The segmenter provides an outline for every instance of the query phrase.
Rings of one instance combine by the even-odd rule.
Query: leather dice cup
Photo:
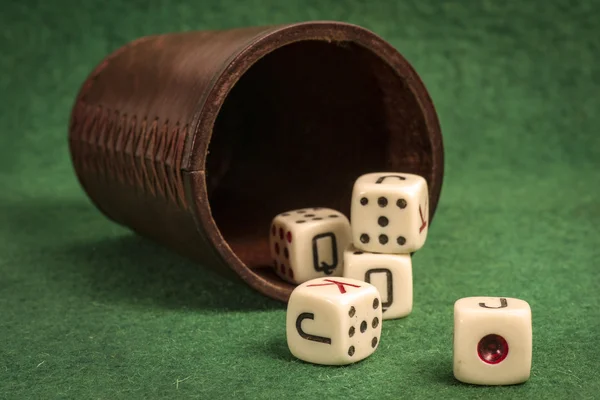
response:
[[[353,183],[358,176],[375,171],[395,171],[423,175],[429,188],[429,217],[431,221],[439,199],[443,176],[443,152],[441,131],[432,101],[416,72],[400,53],[376,34],[357,26],[338,22],[308,22],[288,25],[168,34],[140,38],[111,53],[92,72],[82,86],[74,104],[69,131],[70,153],[80,184],[97,208],[107,217],[160,244],[231,277],[238,277],[262,294],[287,302],[294,286],[273,273],[268,234],[273,216],[286,210],[320,206],[335,209],[349,217]]]

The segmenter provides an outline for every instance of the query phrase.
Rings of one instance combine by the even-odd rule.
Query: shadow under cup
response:
[[[337,22],[312,22],[282,26],[162,35],[138,39],[107,57],[86,80],[74,106],[70,132],[70,144],[73,163],[82,186],[97,207],[112,220],[222,272],[231,272],[265,295],[286,302],[293,287],[271,272],[268,233],[273,216],[284,211],[305,207],[331,207],[349,215],[351,189],[357,176],[376,171],[416,173],[425,177],[430,188],[430,219],[438,202],[443,176],[443,154],[441,133],[432,102],[417,74],[398,52],[380,38],[363,28]]]

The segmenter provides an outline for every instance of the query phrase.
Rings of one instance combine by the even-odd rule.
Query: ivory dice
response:
[[[299,359],[316,364],[331,365],[339,365],[350,364],[364,359],[373,354],[379,345],[382,325],[382,305],[378,290],[372,285],[362,281],[340,277],[314,279],[296,287],[289,298],[286,320],[286,333],[288,346],[292,354]]]
[[[419,250],[425,243],[428,231],[429,219],[428,187],[426,180],[422,177],[414,174],[381,172],[367,174],[359,177],[355,182],[352,195],[351,206],[352,241],[355,247],[363,251],[385,253],[409,253]]]
[[[532,326],[531,309],[527,302],[516,298],[500,297],[468,297],[456,301],[454,308],[454,355],[453,360],[454,376],[460,381],[467,383],[481,385],[506,385],[522,383],[529,380],[532,360]]]
[[[351,245],[344,253],[344,277],[362,280],[373,285],[378,289],[381,296],[383,316],[384,320],[406,317],[412,312],[413,304],[413,291],[412,262],[410,254],[391,254],[363,252]]]
[[[337,210],[316,207],[293,210],[279,214],[273,219],[269,233],[271,255],[275,272],[283,279],[294,284],[302,283],[315,278],[327,276],[341,276],[343,264],[343,251],[349,245],[351,232],[348,218]]]

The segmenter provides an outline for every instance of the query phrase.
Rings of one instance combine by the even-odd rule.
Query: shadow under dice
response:
[[[424,244],[427,236],[429,221],[428,189],[426,180],[420,176],[411,174],[399,173],[373,173],[363,175],[356,180],[353,190],[351,208],[352,238],[354,246],[363,251],[387,253],[411,253],[421,248]]]
[[[412,312],[413,302],[412,260],[410,254],[391,254],[363,252],[351,245],[344,253],[344,268],[343,277],[361,280],[374,285],[380,293],[382,304],[384,320],[399,318],[407,316]]]
[[[467,383],[483,385],[505,385],[522,383],[529,379],[532,359],[532,327],[531,310],[529,304],[525,301],[513,298],[481,297],[471,297],[458,300],[454,306],[454,376],[460,381]]]
[[[334,277],[314,279],[297,286],[291,294],[288,304],[286,319],[286,331],[288,347],[295,357],[308,362],[326,365],[342,365],[357,362],[371,355],[378,347],[381,334],[382,320],[382,308],[379,293],[374,286],[362,281],[345,278]]]
[[[349,245],[351,233],[349,221],[343,214],[336,210],[316,207],[290,211],[277,215],[272,222],[270,234],[270,249],[275,271],[281,278],[289,282],[298,284],[313,279],[324,276],[341,276],[343,267],[343,251]]]

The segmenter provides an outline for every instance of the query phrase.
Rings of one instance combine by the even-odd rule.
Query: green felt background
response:
[[[598,1],[345,1],[215,0],[193,1],[8,1],[0,9],[0,399],[71,398],[75,399],[154,398],[346,398],[367,399],[550,398],[591,399],[600,396],[599,316],[600,197],[600,30]],[[410,318],[385,322],[379,350],[369,360],[347,367],[318,367],[294,360],[285,346],[285,308],[238,283],[228,282],[106,220],[88,201],[74,177],[67,151],[67,123],[74,96],[85,77],[105,55],[138,36],[162,32],[268,24],[318,19],[350,21],[375,31],[401,51],[420,73],[437,107],[445,138],[447,173],[440,206],[425,247],[414,257],[415,309]],[[512,295],[529,301],[533,309],[534,347],[532,378],[524,385],[509,387],[477,387],[460,384],[451,377],[453,301],[468,295]]]

